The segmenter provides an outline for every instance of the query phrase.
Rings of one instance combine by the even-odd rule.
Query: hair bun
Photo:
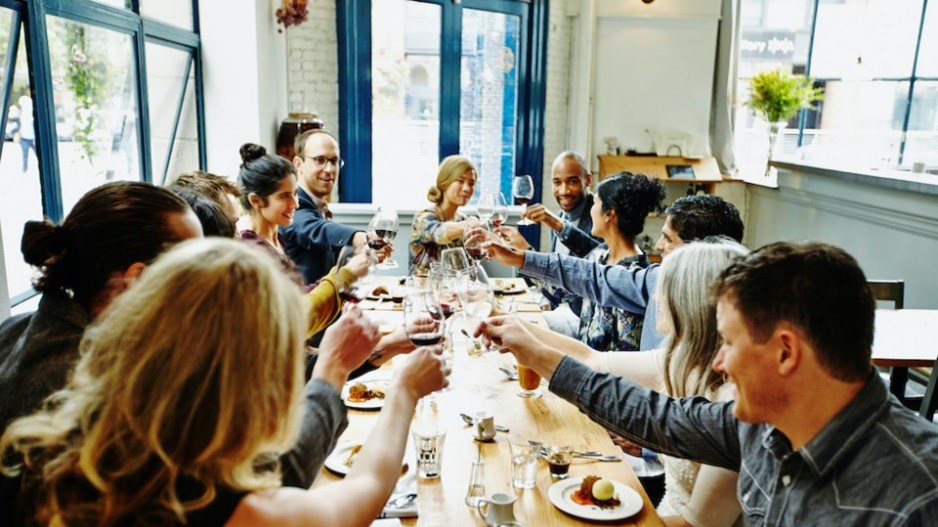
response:
[[[24,226],[24,231],[21,242],[21,251],[26,262],[33,266],[40,267],[46,264],[49,259],[59,255],[65,251],[65,234],[62,228],[47,221],[27,221]]]
[[[240,153],[242,160],[242,166],[251,162],[263,156],[267,153],[266,149],[262,146],[252,143],[246,143],[240,147]]]
[[[442,193],[439,188],[435,186],[431,186],[428,190],[427,194],[427,198],[431,203],[439,204],[442,199]]]

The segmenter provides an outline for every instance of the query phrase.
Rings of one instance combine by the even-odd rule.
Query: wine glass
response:
[[[444,249],[441,253],[440,260],[444,269],[459,271],[469,269],[471,266],[469,259],[466,252],[463,247],[453,247],[455,248]]]
[[[471,240],[476,233],[481,232],[486,232],[481,226],[474,228],[465,230],[462,239],[463,243],[463,247],[470,258],[476,262],[480,262],[486,258],[488,254],[487,249],[481,246],[485,241],[485,239]]]
[[[496,194],[488,192],[482,194],[477,204],[477,210],[480,221],[484,224],[488,223],[495,213],[497,206],[497,201]]]
[[[534,196],[534,186],[532,177],[529,175],[522,175],[520,176],[515,176],[512,181],[512,195],[517,202],[522,205],[522,217],[528,204]],[[533,225],[532,221],[522,218],[517,225]]]
[[[408,286],[403,305],[405,330],[410,341],[416,346],[429,346],[437,344],[443,339],[443,327],[444,319],[440,305],[432,294],[428,283],[419,284],[412,281]]]
[[[495,195],[496,206],[490,220],[494,228],[501,227],[506,222],[508,213],[508,206],[504,197],[500,192]]]
[[[371,261],[367,274],[352,281],[343,283],[338,292],[341,299],[347,304],[357,304],[368,295],[374,282],[374,256],[370,249],[366,248],[357,248],[351,245],[347,245],[342,249],[337,260],[337,267],[345,266],[348,261],[360,253],[361,250],[366,251]]]
[[[464,313],[481,321],[491,314],[495,299],[493,290],[483,269],[479,266],[460,272],[460,283],[458,291]]]
[[[368,244],[370,248],[377,251],[382,249],[395,240],[399,226],[399,218],[396,212],[392,211],[384,211],[380,206],[368,225]],[[376,266],[377,269],[395,269],[399,267],[396,261],[389,258]]]

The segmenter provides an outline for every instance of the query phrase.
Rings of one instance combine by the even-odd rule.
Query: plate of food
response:
[[[389,290],[386,286],[382,285],[378,285],[372,290],[367,294],[367,299],[372,300],[379,300],[377,299],[390,300],[391,298],[391,294]]]
[[[497,294],[504,295],[520,294],[526,292],[525,288],[517,282],[512,280],[496,279],[493,282],[493,292]]]
[[[388,385],[388,381],[384,380],[372,380],[368,381],[353,381],[346,383],[343,389],[342,398],[348,408],[372,410],[382,408],[384,404],[384,400]]]
[[[352,442],[345,442],[338,445],[326,459],[324,465],[328,470],[340,476],[345,477],[353,465],[356,457],[362,448],[362,443]],[[415,463],[411,455],[405,455],[401,471],[401,478],[409,475],[415,469]],[[412,452],[413,448],[409,448],[406,452]]]
[[[641,511],[643,504],[642,498],[636,491],[624,484],[611,480],[592,475],[580,478],[571,478],[558,481],[551,486],[548,491],[549,500],[559,509],[566,513],[576,517],[589,520],[608,521],[625,519]]]

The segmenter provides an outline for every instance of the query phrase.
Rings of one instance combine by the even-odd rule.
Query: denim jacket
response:
[[[574,404],[601,425],[641,445],[672,456],[682,457],[740,472],[737,492],[746,526],[820,526],[827,525],[902,526],[934,525],[938,522],[938,428],[901,405],[874,374],[854,400],[803,447],[793,452],[789,440],[771,425],[742,423],[733,416],[733,402],[711,403],[702,398],[673,399],[609,374],[599,374],[568,356],[562,360],[550,382],[550,390]]]

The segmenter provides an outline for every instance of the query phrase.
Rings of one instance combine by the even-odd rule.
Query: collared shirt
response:
[[[360,229],[329,220],[310,195],[300,187],[298,194],[299,205],[294,214],[294,222],[286,227],[281,227],[279,231],[283,238],[284,252],[296,263],[307,283],[314,284],[326,275],[336,262],[338,252],[345,246]]]
[[[593,204],[594,197],[591,193],[586,193],[583,200],[569,213],[562,210],[558,211],[558,215],[563,222],[561,231],[551,231],[551,251],[563,254],[572,254],[576,256],[583,257],[600,244],[600,240],[591,236],[592,224],[592,218],[589,212]]]
[[[644,321],[639,350],[645,351],[660,348],[664,339],[656,330],[657,307],[652,300],[656,287],[660,265],[652,264],[645,268],[632,269],[619,266],[609,266],[579,258],[552,253],[546,254],[526,250],[524,263],[520,270],[522,274],[564,289],[604,307],[612,307],[638,314],[644,314]]]
[[[712,403],[700,398],[673,399],[612,375],[596,373],[570,357],[563,358],[550,382],[550,390],[576,405],[598,423],[643,446],[665,453],[740,472],[737,492],[747,526],[883,525],[898,526],[934,525],[938,516],[938,427],[922,419],[891,396],[877,376],[873,374],[857,396],[800,449],[794,451],[785,435],[770,425],[741,423],[733,414],[733,402]]]

